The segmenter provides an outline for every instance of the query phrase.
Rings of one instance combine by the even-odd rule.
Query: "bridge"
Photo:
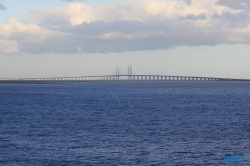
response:
[[[120,80],[126,81],[124,80],[133,81],[250,81],[249,79],[239,79],[225,78],[205,77],[182,76],[178,76],[160,75],[102,75],[100,76],[91,76],[71,77],[65,77],[45,78],[29,78],[9,79],[0,80],[3,82],[4,81],[6,82],[11,81],[18,81],[16,82],[24,81],[34,81],[38,82],[47,81],[57,81],[55,82],[63,81],[67,82],[68,81],[122,81]]]
[[[128,66],[128,74],[119,75],[119,68],[116,68],[116,74],[114,75],[110,75],[90,76],[68,77],[62,77],[42,78],[25,78],[5,79],[0,79],[0,82],[4,83],[5,82],[56,82],[61,82],[78,81],[76,82],[85,81],[126,81],[124,80],[131,81],[250,81],[250,79],[240,79],[226,78],[206,77],[187,76],[183,76],[163,75],[136,75],[132,74],[132,66]]]

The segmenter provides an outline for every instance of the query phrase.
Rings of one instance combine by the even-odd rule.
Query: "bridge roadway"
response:
[[[117,81],[121,80],[138,81],[250,81],[250,79],[239,79],[225,78],[205,77],[182,76],[177,76],[161,75],[103,75],[99,76],[90,76],[70,77],[64,77],[44,78],[27,78],[7,79],[0,79],[0,82],[46,82],[50,81],[57,82],[79,81]]]

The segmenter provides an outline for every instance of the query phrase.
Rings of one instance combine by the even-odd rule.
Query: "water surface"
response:
[[[250,83],[245,82],[116,82],[87,82],[89,83],[45,84],[0,84],[0,165],[120,165],[223,165],[227,164],[222,160],[226,154],[238,155],[243,154],[246,158],[240,165],[249,164],[250,142]]]

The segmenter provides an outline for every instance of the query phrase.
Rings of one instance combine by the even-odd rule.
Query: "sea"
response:
[[[140,81],[105,81],[87,82],[30,84],[26,83],[8,84],[0,83],[0,166],[116,166],[198,166],[237,165],[250,165],[250,82],[191,81],[191,82]],[[237,160],[225,160],[225,156],[244,156],[241,161]]]

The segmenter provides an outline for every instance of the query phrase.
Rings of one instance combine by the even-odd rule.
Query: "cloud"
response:
[[[74,2],[81,1],[85,1],[83,0],[62,0],[63,1]]]
[[[206,15],[205,14],[201,14],[197,16],[196,16],[193,14],[189,14],[185,17],[181,19],[194,20],[198,20],[199,19],[203,20],[207,19]]]
[[[214,5],[213,1],[201,0],[200,1],[196,0],[192,7],[183,1],[176,2],[172,2],[164,0],[129,0],[122,2],[115,2],[103,5],[98,5],[91,7],[84,3],[71,3],[63,8],[49,9],[34,9],[30,11],[30,19],[44,23],[48,23],[48,21],[52,24],[64,23],[69,22],[72,26],[79,25],[86,22],[102,21],[109,22],[123,20],[138,20],[143,21],[158,20],[162,20],[172,18],[183,17],[188,14],[199,15],[205,13],[212,13],[218,10],[219,7],[222,10],[223,7]],[[209,8],[209,11],[207,6],[214,6]]]
[[[183,1],[189,5],[191,5],[193,3],[192,0],[181,0]]]
[[[0,44],[3,44],[1,49],[3,53],[8,54],[6,53],[12,54],[22,52],[32,53],[53,52],[53,50],[58,50],[55,45],[56,40],[62,40],[67,34],[60,32],[53,31],[39,26],[32,23],[24,22],[22,22],[14,18],[9,18],[4,24],[0,24],[0,40],[3,42]],[[5,47],[8,43],[12,46],[10,47]],[[10,49],[13,45],[13,51],[10,51]],[[53,49],[51,47],[55,46]]]
[[[236,9],[241,9],[245,10],[250,9],[250,1],[248,0],[218,0],[218,4],[225,6],[226,6]]]
[[[0,4],[0,10],[6,10],[6,7],[2,4]]]
[[[0,54],[16,54],[20,53],[20,50],[17,42],[12,40],[6,40],[0,39]]]
[[[45,53],[75,53],[84,52],[91,53],[96,52],[103,53],[148,50],[167,49],[185,45],[192,46],[208,45],[213,46],[220,44],[250,44],[250,24],[249,9],[240,10],[231,7],[230,3],[222,5],[222,1],[212,0],[174,1],[158,0],[128,0],[121,2],[114,2],[102,5],[90,6],[83,2],[73,2],[61,8],[45,9],[31,9],[29,12],[29,18],[26,22],[13,18],[8,19],[5,23],[0,24],[0,39],[16,48],[12,52],[6,49],[5,53],[30,53],[34,54]]]

